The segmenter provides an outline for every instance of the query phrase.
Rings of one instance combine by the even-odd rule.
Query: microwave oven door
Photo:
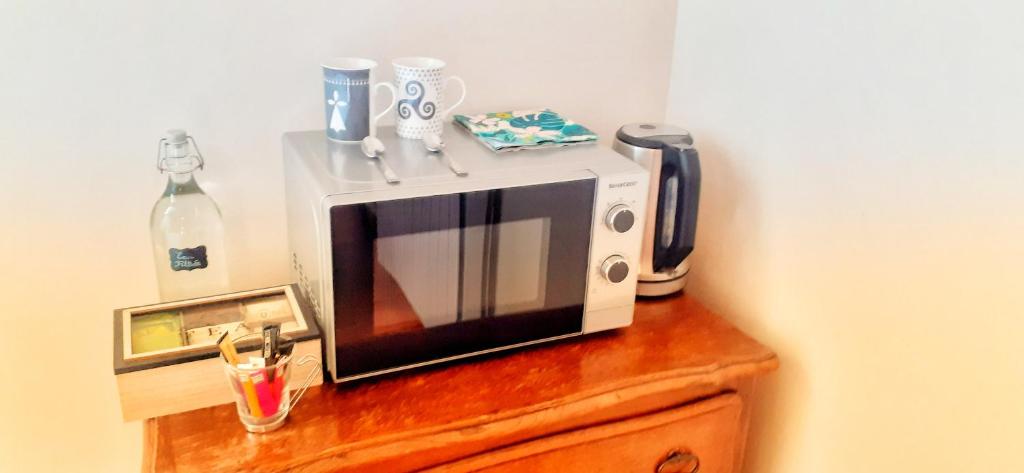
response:
[[[590,177],[568,181],[334,206],[329,209],[333,304],[333,352],[327,356],[336,382],[511,346],[582,333],[596,178]]]

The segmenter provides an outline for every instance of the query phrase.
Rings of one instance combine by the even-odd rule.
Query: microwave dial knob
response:
[[[609,256],[602,264],[601,271],[603,276],[609,281],[613,283],[619,283],[625,280],[629,274],[629,265],[623,257],[619,255]]]
[[[606,215],[605,222],[608,227],[614,231],[620,233],[624,233],[630,230],[633,226],[635,222],[635,215],[631,208],[627,205],[623,204],[619,204],[612,207]]]

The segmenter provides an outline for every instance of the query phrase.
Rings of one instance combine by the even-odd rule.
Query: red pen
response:
[[[259,405],[264,417],[274,415],[278,410],[279,403],[275,401],[272,392],[271,384],[267,380],[264,370],[259,370],[251,375],[251,379],[254,385]]]

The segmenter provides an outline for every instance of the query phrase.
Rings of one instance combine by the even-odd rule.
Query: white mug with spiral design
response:
[[[398,90],[398,100],[396,106],[396,129],[399,136],[404,138],[421,139],[427,133],[441,134],[445,117],[465,100],[466,88],[464,81],[457,76],[443,77],[445,64],[442,60],[425,57],[407,57],[394,60],[395,84]],[[450,81],[458,82],[462,90],[460,98],[447,108],[444,108],[444,92]]]

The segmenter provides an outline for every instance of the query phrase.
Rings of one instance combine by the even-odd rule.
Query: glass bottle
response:
[[[230,292],[224,245],[224,229],[221,214],[217,205],[197,184],[192,172],[204,168],[204,161],[194,140],[183,130],[174,129],[169,131],[159,144],[157,168],[163,173],[168,172],[167,184],[163,194],[153,207],[150,219],[150,227],[161,301],[177,300]]]

